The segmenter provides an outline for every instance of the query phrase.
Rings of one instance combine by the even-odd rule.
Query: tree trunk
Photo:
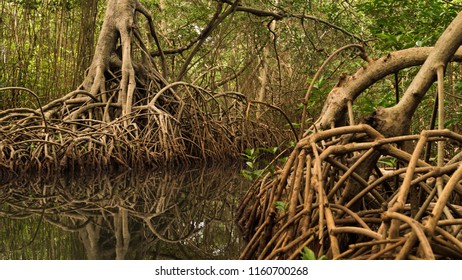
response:
[[[409,132],[412,117],[417,108],[428,90],[435,80],[438,67],[443,67],[445,68],[454,55],[457,50],[462,44],[462,13],[460,13],[453,21],[436,43],[434,48],[429,55],[427,59],[398,104],[395,107],[379,109],[373,118],[377,123],[376,128],[385,135],[390,136],[402,135]]]
[[[109,0],[101,32],[99,36],[90,70],[83,83],[83,89],[89,91],[91,95],[95,96],[102,92],[102,101],[107,102],[105,83],[105,74],[109,69],[110,60],[112,55],[116,55],[116,46],[120,38],[120,43],[122,64],[121,68],[122,72],[122,76],[117,101],[122,106],[122,117],[130,114],[134,91],[136,86],[135,73],[131,56],[132,46],[132,35],[134,24],[135,11],[140,4],[137,0]]]
[[[81,1],[80,7],[81,15],[85,20],[82,20],[80,26],[80,32],[77,55],[78,59],[76,60],[77,65],[76,69],[78,73],[75,75],[74,79],[73,88],[77,88],[82,81],[83,75],[89,66],[91,62],[91,58],[94,52],[94,39],[96,24],[96,20],[98,9],[98,0],[90,0],[88,1]]]

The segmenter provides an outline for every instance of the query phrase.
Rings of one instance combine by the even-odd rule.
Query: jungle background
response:
[[[378,199],[376,192],[369,193],[375,200],[364,202],[360,209],[353,205],[353,211],[367,211],[361,219],[337,205],[336,219],[348,224],[352,222],[342,216],[347,213],[367,230],[333,229],[326,215],[329,231],[325,233],[323,214],[331,211],[323,208],[322,193],[318,194],[316,204],[302,203],[310,199],[308,188],[300,193],[299,168],[308,183],[311,165],[303,144],[309,134],[319,132],[314,124],[322,114],[332,88],[341,87],[346,76],[352,74],[369,62],[398,50],[433,46],[461,10],[462,1],[280,1],[140,1],[143,7],[135,17],[137,31],[133,35],[133,58],[138,81],[133,104],[125,105],[122,96],[109,95],[121,88],[124,93],[124,43],[113,52],[121,60],[110,63],[121,71],[105,72],[105,82],[96,93],[88,79],[98,82],[98,75],[92,72],[99,35],[104,23],[105,8],[108,1],[1,0],[0,12],[0,89],[0,118],[4,140],[2,152],[1,176],[10,179],[23,172],[82,169],[96,167],[103,170],[112,165],[125,167],[154,166],[187,167],[199,162],[211,165],[242,161],[242,177],[259,182],[248,192],[238,212],[244,235],[249,242],[240,258],[297,258],[301,252],[332,258],[367,256],[391,258],[394,249],[405,247],[395,255],[401,258],[435,257],[431,249],[440,257],[458,258],[462,255],[460,245],[460,193],[445,209],[446,220],[440,221],[453,232],[439,232],[446,240],[436,239],[438,244],[426,243],[418,226],[402,217],[377,211],[384,202],[395,203],[394,197],[407,197],[399,194],[400,168],[413,161],[399,153],[383,154],[379,161],[381,168],[389,167],[395,171],[393,194]],[[362,92],[351,105],[349,124],[360,123],[379,109],[393,107],[419,71],[419,67],[408,67],[387,76]],[[453,158],[459,151],[462,114],[460,93],[462,72],[457,62],[448,62],[445,72],[444,127],[451,131],[447,162],[454,164]],[[408,133],[414,135],[435,127],[437,94],[426,94],[413,115]],[[338,193],[341,185],[357,166],[346,158],[349,169],[343,170],[330,159],[327,165],[322,165],[322,172]],[[113,215],[119,237],[116,256],[123,256],[129,239],[126,207],[122,207]],[[400,229],[398,234],[391,233],[389,239],[371,244],[360,238],[350,237],[352,233],[379,239],[373,230],[386,231],[391,219],[393,230]],[[410,204],[410,209],[392,209],[407,213],[420,223],[427,217]],[[438,207],[429,202],[435,195],[429,186],[428,204],[420,197],[418,203],[430,212]],[[381,138],[366,127],[353,128],[353,135],[362,132],[375,139]],[[336,248],[337,237],[347,240],[348,248]],[[88,219],[82,224],[72,218],[72,223],[76,230],[88,226]],[[427,162],[437,162],[436,155],[429,146]],[[93,104],[87,99],[77,97],[81,94],[95,100],[100,97],[102,102]],[[303,220],[299,214],[308,212],[313,215],[313,220]],[[159,198],[153,208],[163,208],[167,205]],[[411,225],[411,230],[395,223],[399,220]],[[143,62],[149,61],[153,69],[143,70]],[[140,219],[149,225],[151,218],[139,214]],[[179,234],[170,228],[165,230],[167,236]],[[417,237],[422,245],[412,250]],[[427,92],[437,92],[436,83]],[[34,212],[44,216],[48,209]],[[46,138],[36,141],[45,130]],[[453,165],[444,174],[455,172]],[[62,226],[64,221],[49,218]],[[105,123],[116,124],[106,130]],[[379,168],[375,177],[383,178]],[[340,197],[339,205],[349,201]],[[140,139],[139,135],[148,135],[149,139]],[[371,156],[364,150],[364,160]],[[338,195],[333,190],[328,199]],[[155,230],[148,226],[152,233],[159,238]],[[104,113],[96,111],[105,105]],[[150,128],[149,123],[156,123],[155,129]],[[375,211],[375,217],[366,216]]]
[[[395,50],[418,46],[432,46],[460,9],[458,1],[273,1],[242,1],[241,5],[268,12],[255,15],[248,12],[236,12],[213,31],[213,37],[205,40],[183,80],[194,81],[213,67],[224,69],[210,77],[216,83],[235,74],[236,88],[251,100],[263,101],[281,108],[295,125],[299,125],[302,101],[310,81],[328,55],[343,46],[354,43],[365,44],[369,56],[378,57]],[[0,86],[20,86],[33,90],[44,104],[77,88],[82,82],[90,64],[104,15],[106,1],[1,1]],[[196,39],[212,17],[217,1],[144,1],[143,3],[152,13],[161,44],[167,49],[181,49]],[[313,119],[318,116],[328,92],[337,83],[341,73],[354,73],[362,62],[350,54],[345,54],[326,69],[315,85],[308,112]],[[389,106],[395,102],[394,77],[390,77],[362,96],[355,102],[354,107],[359,119],[371,112],[378,106]],[[460,72],[457,64],[449,68],[451,82],[448,86],[451,93],[448,97],[448,127],[458,131],[461,115],[457,93],[461,86],[458,76]],[[26,106],[37,108],[37,101],[27,94],[14,91],[10,93],[3,92],[0,96],[0,109]],[[426,118],[431,112],[433,96],[428,95],[428,101],[423,103],[413,123],[413,133],[427,127]],[[190,49],[167,56],[170,79],[174,79]],[[403,89],[410,82],[414,69],[408,69],[399,73],[399,84]],[[278,126],[285,127],[286,123],[281,122]]]

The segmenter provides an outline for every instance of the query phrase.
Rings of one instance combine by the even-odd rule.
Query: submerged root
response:
[[[271,179],[266,178],[256,183],[244,199],[239,209],[239,224],[249,242],[241,255],[241,259],[299,259],[303,248],[307,247],[320,256],[325,254],[329,259],[462,259],[462,185],[462,167],[460,154],[456,155],[447,150],[447,155],[453,158],[440,168],[434,162],[424,162],[422,151],[428,142],[445,141],[461,146],[462,136],[447,130],[424,131],[419,135],[386,138],[367,125],[337,128],[313,134],[300,140],[283,168]],[[398,148],[404,142],[415,144],[414,152],[410,154]],[[373,170],[369,176],[361,176],[366,164],[369,170]],[[435,183],[440,180],[445,184],[439,192]]]

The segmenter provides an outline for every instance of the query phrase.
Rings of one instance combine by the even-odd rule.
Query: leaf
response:
[[[251,171],[245,170],[241,170],[241,173],[242,175],[246,180],[253,181],[253,177],[251,173],[249,172]]]
[[[396,158],[387,158],[386,157],[379,159],[379,161],[378,162],[392,168],[396,167],[397,163],[397,162]]]
[[[280,211],[286,211],[288,207],[288,203],[286,202],[280,201],[276,201],[275,204],[275,208]]]
[[[301,127],[301,124],[299,123],[292,123],[292,127],[296,128],[296,129]],[[286,124],[286,126],[289,126],[289,124]]]
[[[257,176],[257,177],[261,177],[264,171],[264,169],[261,169],[253,171],[253,174]]]
[[[304,247],[301,253],[301,259],[304,260],[316,260],[316,257],[314,252],[310,249],[306,247]]]
[[[261,151],[270,152],[268,153],[274,154],[278,149],[278,147],[271,147],[267,148],[260,148]]]

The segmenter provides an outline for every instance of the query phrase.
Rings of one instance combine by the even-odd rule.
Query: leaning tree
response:
[[[461,205],[462,191],[462,153],[456,153],[462,142],[462,136],[444,128],[444,74],[449,61],[460,61],[462,53],[459,49],[462,43],[462,14],[459,14],[447,28],[433,48],[415,48],[392,52],[378,59],[370,59],[361,45],[350,45],[340,49],[327,59],[325,65],[344,49],[358,48],[366,63],[352,76],[343,76],[327,97],[322,112],[310,129],[302,130],[303,137],[297,144],[284,166],[273,177],[269,174],[257,182],[244,199],[239,210],[239,223],[249,242],[242,254],[241,258],[278,259],[294,259],[311,249],[319,257],[324,254],[333,259],[429,259],[462,258],[462,209]],[[379,108],[359,124],[355,124],[353,103],[364,91],[380,80],[405,68],[421,65],[420,70],[395,106],[387,108]],[[409,135],[413,115],[431,86],[436,80],[438,92],[430,122],[433,129],[437,119],[437,130],[425,130],[419,135]],[[392,168],[384,169],[381,164],[385,159],[396,164]],[[305,97],[305,103],[309,100],[312,88],[311,84]],[[324,64],[314,78],[318,78]],[[431,145],[437,141],[437,150]]]

